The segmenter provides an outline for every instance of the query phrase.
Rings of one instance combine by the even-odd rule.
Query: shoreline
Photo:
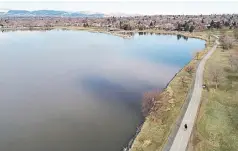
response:
[[[137,127],[136,132],[135,134],[129,142],[127,146],[126,147],[123,151],[133,151],[131,150],[135,140],[141,131],[143,126],[146,121],[145,119],[142,124]],[[162,93],[163,92],[167,90],[166,89],[170,87],[170,83],[171,84],[173,80],[175,80],[177,75],[184,70],[186,69],[184,68],[191,64],[194,60],[194,58],[189,62],[182,68],[176,73],[175,74],[172,78],[163,89]],[[194,81],[195,75],[193,75],[193,80],[186,96],[186,100],[184,100],[184,106],[181,108],[186,108],[186,107],[188,104],[189,103],[188,100],[189,97],[191,92],[192,92],[192,88],[194,84]],[[182,112],[182,115],[179,114],[177,119],[173,122],[176,122],[172,125],[171,130],[172,131],[168,134],[174,133],[172,132],[176,130],[176,125],[175,125],[181,117],[183,117],[184,112],[183,114]],[[169,144],[169,136],[165,139],[167,140],[165,144],[162,146],[160,146],[164,149],[162,150],[166,150],[166,145]],[[207,47],[205,47],[201,52],[206,50]],[[198,65],[200,61],[196,64],[196,68],[197,70],[197,65]],[[206,51],[205,54],[207,53]]]
[[[172,86],[170,85],[173,85],[174,81],[178,80],[179,76],[183,71],[184,73],[185,68],[190,65],[193,64],[196,66],[195,69],[196,70],[200,61],[208,52],[210,46],[208,46],[208,39],[204,37],[204,32],[202,36],[200,34],[199,36],[195,35],[188,34],[184,33],[181,34],[180,32],[170,32],[164,31],[166,32],[159,32],[159,34],[174,34],[172,35],[178,34],[192,38],[196,38],[200,39],[205,40],[205,48],[198,53],[202,53],[202,57],[198,61],[195,57],[190,60],[184,67],[180,69],[168,83],[164,89],[163,89],[162,93],[163,93],[170,90],[167,89],[171,89]],[[180,113],[177,114],[177,116],[171,125],[168,135],[165,137],[163,142],[159,148],[159,150],[166,150],[168,145],[169,145],[171,140],[170,135],[174,135],[174,131],[176,131],[176,123],[178,123],[183,116],[183,112],[185,112],[188,104],[188,99],[191,94],[189,93],[191,93],[193,89],[194,81],[196,75],[193,75],[192,78],[191,82],[187,91],[187,92],[183,93],[185,94],[185,97],[182,104]],[[145,119],[145,121],[137,128],[136,133],[130,141],[127,147],[123,149],[125,150],[123,151],[137,151],[142,150],[146,151],[148,150],[146,148],[145,150],[142,148],[139,149],[135,147],[138,142],[144,146],[144,144],[139,140],[137,140],[140,134],[143,130],[143,126],[147,123],[149,123],[148,120],[148,115]]]
[[[200,31],[201,32],[194,32],[190,33],[190,32],[179,31],[175,31],[157,30],[153,29],[143,30],[120,30],[120,29],[113,31],[111,31],[106,28],[88,27],[69,26],[57,26],[53,27],[26,27],[8,28],[0,28],[0,30],[13,31],[27,31],[27,30],[32,31],[36,31],[55,30],[73,30],[86,31],[96,33],[103,33],[112,35],[127,39],[129,39],[133,37],[133,35],[129,35],[129,33],[133,33],[133,34],[141,32],[157,34],[170,35],[179,35],[191,38],[195,38],[207,41],[207,39],[208,38],[204,37],[204,32]]]
[[[94,33],[100,33],[109,34],[115,36],[122,37],[120,38],[130,39],[132,36],[110,31],[105,30],[107,29],[99,28],[93,28],[77,27],[73,26],[65,27],[60,27],[57,26],[53,27],[25,27],[9,28],[0,28],[0,30],[5,31],[40,31],[61,30],[65,30],[82,31],[86,31]]]
[[[153,30],[146,30],[138,31],[140,30],[130,31],[126,31],[122,30],[118,31],[107,31],[107,29],[97,28],[93,28],[75,27],[71,26],[69,27],[59,27],[41,28],[43,27],[35,28],[14,28],[16,29],[10,28],[0,28],[0,29],[4,30],[15,31],[21,31],[28,30],[32,31],[51,30],[58,30],[56,29],[63,30],[75,30],[92,32],[99,33],[109,34],[115,36],[121,37],[122,38],[129,39],[133,37],[133,35],[128,35],[124,33],[134,33],[143,32],[156,34],[169,35],[180,35],[191,38],[195,38],[199,39],[204,40],[206,41],[204,49],[198,52],[205,53],[202,57],[207,53],[206,50],[208,48],[207,44],[208,40],[204,35],[205,32],[196,32],[192,33],[184,32],[173,31]],[[127,146],[122,150],[126,151],[130,151],[132,149],[135,142],[137,138],[140,134],[143,129],[144,124],[146,123],[147,117],[146,117],[143,123],[135,130],[135,134],[130,141],[129,141]],[[192,58],[189,63],[179,70],[168,83],[162,92],[166,92],[168,90],[166,89],[171,89],[171,85],[173,81],[177,80],[179,74],[184,71],[187,66],[191,64],[195,61],[197,65],[198,61],[194,58]],[[168,137],[166,137],[162,147],[164,147],[165,143],[166,142],[167,142]],[[173,129],[174,124],[172,124],[169,134],[170,134]],[[189,86],[188,91],[190,91],[191,87],[192,86]],[[184,94],[187,96],[189,92],[188,92]],[[177,119],[173,121],[174,122],[178,121],[177,120]],[[195,76],[193,75],[193,80]],[[184,99],[184,104],[186,103]],[[178,117],[180,114],[179,112]]]

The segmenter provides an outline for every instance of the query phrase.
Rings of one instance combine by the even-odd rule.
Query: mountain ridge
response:
[[[0,15],[3,16],[19,16],[32,17],[36,16],[49,17],[81,17],[89,17],[100,18],[105,17],[105,14],[101,13],[97,13],[75,12],[66,11],[52,10],[36,10],[32,11],[24,10],[7,10],[9,11],[5,12],[6,13],[0,12]]]

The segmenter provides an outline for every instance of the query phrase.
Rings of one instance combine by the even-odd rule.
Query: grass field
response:
[[[198,116],[192,139],[190,145],[189,150],[194,151],[238,151],[238,71],[231,65],[230,56],[238,55],[238,45],[236,41],[236,45],[232,49],[223,51],[222,48],[218,48],[213,55],[206,64],[204,76],[204,80],[207,84],[209,89],[203,91],[202,102]],[[213,82],[211,82],[212,73],[210,72],[215,68],[221,71],[219,77],[219,84],[216,90]],[[232,36],[231,32],[227,33]]]

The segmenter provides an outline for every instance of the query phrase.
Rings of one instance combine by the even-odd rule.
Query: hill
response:
[[[10,10],[5,13],[0,13],[1,16],[25,16],[23,17],[30,16],[38,16],[47,17],[45,16],[52,17],[50,16],[55,17],[83,17],[100,18],[105,16],[105,15],[101,13],[92,13],[76,12],[59,11],[55,10],[37,10],[33,11],[21,10]]]

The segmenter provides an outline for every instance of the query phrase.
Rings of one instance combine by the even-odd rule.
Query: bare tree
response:
[[[190,66],[185,67],[185,71],[191,75],[194,71],[194,67],[190,65]]]
[[[182,76],[180,79],[180,81],[182,85],[183,88],[187,87],[187,84],[185,76]]]
[[[233,44],[234,40],[230,37],[227,35],[223,35],[220,37],[220,41],[222,48],[227,50],[232,48],[233,46]]]
[[[210,76],[208,77],[210,77],[212,82],[215,83],[215,87],[217,90],[219,83],[220,85],[220,81],[223,73],[221,69],[218,65],[212,64],[210,67],[210,73],[209,71]]]
[[[229,60],[232,70],[233,68],[236,72],[238,69],[238,53],[230,53],[229,58]]]
[[[155,104],[156,100],[156,97],[160,95],[161,91],[150,91],[145,93],[144,93],[142,101],[142,112],[144,116],[144,117],[148,116],[152,108]]]
[[[238,29],[236,29],[238,28],[234,29],[233,34],[234,32],[234,36],[238,41]]]
[[[211,35],[212,35],[210,31],[208,33],[208,37],[209,43],[210,45]]]

